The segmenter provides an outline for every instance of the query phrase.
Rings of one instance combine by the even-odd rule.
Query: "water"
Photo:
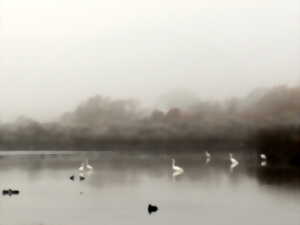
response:
[[[128,225],[155,224],[169,224],[180,225],[184,224],[227,225],[241,224],[246,225],[300,225],[300,174],[298,170],[290,168],[281,168],[259,167],[254,157],[235,155],[240,162],[239,166],[231,170],[227,155],[214,156],[208,165],[200,154],[144,154],[138,153],[132,154],[113,152],[91,152],[87,153],[73,152],[66,152],[60,153],[46,152],[31,154],[24,152],[6,154],[1,152],[0,159],[0,185],[1,191],[6,188],[18,189],[22,192],[17,196],[0,196],[0,225],[70,225],[117,224]],[[87,178],[82,183],[78,180],[72,181],[68,178],[73,174],[78,175],[77,169],[84,158],[89,158],[89,162],[94,168],[94,173],[86,174]],[[176,164],[184,168],[184,173],[174,177],[171,168],[171,157],[176,158]],[[149,203],[159,206],[159,211],[151,215],[147,214],[147,207]]]

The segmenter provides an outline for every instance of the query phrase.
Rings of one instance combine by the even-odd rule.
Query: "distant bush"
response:
[[[13,123],[0,123],[0,149],[7,149],[37,150],[44,149],[78,149],[83,150],[96,149],[106,145],[128,145],[183,146],[234,146],[245,147],[249,145],[256,148],[258,152],[262,152],[268,155],[271,161],[284,161],[292,163],[299,163],[300,121],[300,87],[277,86],[269,89],[257,89],[244,98],[234,98],[223,102],[213,101],[205,101],[195,97],[191,100],[187,99],[188,104],[183,104],[183,107],[168,104],[169,108],[165,109],[144,110],[136,100],[129,99],[117,100],[101,96],[95,96],[84,101],[75,109],[62,115],[59,120],[48,123],[42,123],[29,118],[21,117]],[[244,148],[245,152],[251,148]],[[179,99],[183,101],[187,97]]]

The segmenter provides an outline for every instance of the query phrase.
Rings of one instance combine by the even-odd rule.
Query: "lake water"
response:
[[[39,152],[31,155],[25,152],[0,153],[0,186],[1,190],[9,188],[20,190],[20,194],[12,197],[0,195],[0,225],[92,225],[96,224],[113,225],[128,225],[167,224],[180,225],[184,224],[225,225],[241,224],[246,225],[300,225],[300,174],[298,170],[290,168],[279,168],[261,167],[255,157],[234,155],[241,163],[231,170],[227,155],[213,155],[211,161],[207,164],[202,154],[148,154],[136,153],[132,154],[106,151],[107,152],[90,152],[86,153],[78,152]],[[84,174],[86,178],[83,182],[78,180],[78,167],[87,157],[94,168],[93,172]],[[176,164],[184,168],[184,173],[174,177],[171,165],[171,158],[176,158]],[[159,206],[158,212],[148,215],[147,208],[149,203]],[[68,179],[72,174],[76,175],[74,181]]]

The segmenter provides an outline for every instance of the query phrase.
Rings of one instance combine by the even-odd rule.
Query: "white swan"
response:
[[[267,166],[267,158],[265,154],[260,154],[261,162],[261,166],[263,167]]]
[[[205,152],[206,160],[206,164],[208,164],[211,160],[211,154],[207,151]]]
[[[205,153],[206,158],[211,158],[211,154],[207,151]]]
[[[82,172],[84,171],[84,164],[82,162],[81,165],[78,169],[81,173]]]
[[[233,172],[234,168],[238,166],[239,162],[234,158],[233,157],[232,153],[229,153],[229,158],[231,163],[230,168],[230,172]]]
[[[266,160],[267,158],[265,154],[260,154],[260,157],[262,160]]]
[[[86,169],[91,170],[93,170],[93,168],[90,164],[89,166],[88,160],[87,158],[86,162],[86,166],[85,164]]]
[[[183,168],[180,167],[175,165],[175,159],[172,159],[172,167],[173,171],[179,172],[182,173],[184,171]]]
[[[229,153],[229,156],[231,164],[237,166],[239,163],[235,158],[234,159],[232,153]]]

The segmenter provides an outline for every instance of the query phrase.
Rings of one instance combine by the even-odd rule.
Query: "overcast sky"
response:
[[[153,103],[158,96],[174,89],[187,89],[203,98],[219,99],[234,96],[243,96],[255,88],[283,84],[297,84],[300,78],[300,0],[294,0],[165,0],[54,0],[0,0],[0,13],[1,17],[0,32],[0,120],[11,120],[22,114],[44,120],[51,119],[63,112],[71,110],[81,101],[96,94],[121,98],[132,97],[138,98],[142,101]]]

